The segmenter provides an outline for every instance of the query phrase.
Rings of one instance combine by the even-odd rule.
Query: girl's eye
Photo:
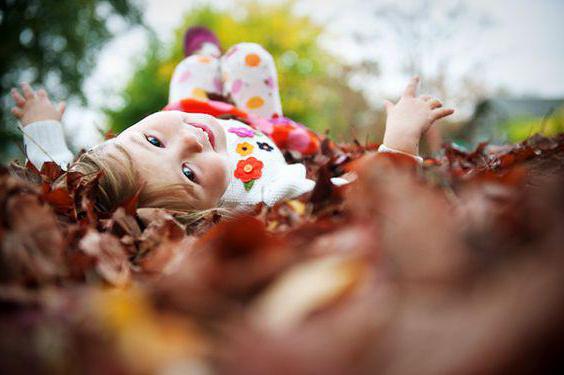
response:
[[[182,167],[182,171],[185,176],[191,181],[195,183],[196,181],[196,176],[192,169],[188,166],[185,164],[183,164]]]
[[[157,147],[163,148],[164,146],[160,141],[159,139],[153,136],[145,136],[148,142]]]

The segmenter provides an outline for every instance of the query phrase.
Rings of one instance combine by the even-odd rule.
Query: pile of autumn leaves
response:
[[[110,214],[98,212],[92,196],[99,176],[65,175],[52,163],[39,170],[14,166],[0,170],[0,317],[0,370],[4,373],[24,372],[137,373],[352,373],[465,373],[536,372],[562,365],[564,314],[564,135],[554,138],[534,137],[519,145],[497,149],[483,145],[470,154],[446,146],[442,159],[427,160],[421,167],[405,156],[368,153],[369,146],[323,144],[323,153],[306,161],[310,176],[318,180],[315,190],[306,196],[229,219],[214,214],[188,226],[176,221],[173,213],[154,209],[136,209],[136,196]],[[330,177],[347,172],[358,176],[352,185],[337,188],[330,184]],[[66,187],[53,183],[64,178]]]

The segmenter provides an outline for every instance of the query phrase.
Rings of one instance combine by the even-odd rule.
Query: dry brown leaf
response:
[[[110,234],[104,233],[100,233],[94,230],[89,230],[79,243],[79,249],[89,256],[95,259],[95,267],[96,271],[101,278],[110,284],[115,286],[122,287],[128,284],[130,280],[130,265],[126,254],[118,239]]]

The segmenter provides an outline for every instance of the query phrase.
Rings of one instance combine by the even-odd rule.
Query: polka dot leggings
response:
[[[283,115],[278,87],[277,73],[273,58],[262,46],[254,43],[240,43],[230,48],[223,56],[219,57],[212,54],[197,54],[186,57],[175,69],[170,83],[169,104],[187,98],[207,100],[207,93],[221,94],[232,99],[236,106],[250,114],[257,115],[267,119]]]

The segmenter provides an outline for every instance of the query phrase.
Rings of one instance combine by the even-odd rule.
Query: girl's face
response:
[[[178,197],[195,209],[204,209],[216,207],[228,184],[228,168],[225,133],[221,124],[212,116],[201,114],[194,114],[177,111],[165,111],[150,115],[124,131],[115,140],[127,150],[142,181],[145,185],[143,192],[153,196],[158,196],[163,187],[174,185],[181,188],[182,196]]]

